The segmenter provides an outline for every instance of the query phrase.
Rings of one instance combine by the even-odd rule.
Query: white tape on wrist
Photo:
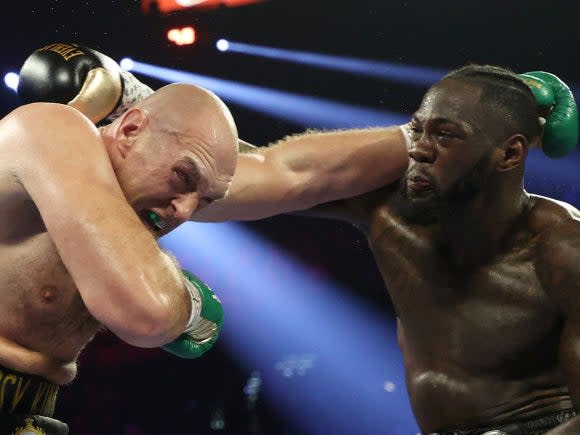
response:
[[[411,133],[412,135],[411,128],[411,123],[407,123],[407,124],[400,125],[399,127],[404,136],[407,149],[410,150],[412,146],[412,142]]]
[[[123,93],[120,102],[116,108],[105,120],[112,122],[124,113],[129,108],[133,106],[138,102],[144,99],[154,93],[154,90],[145,84],[139,81],[134,75],[127,71],[121,70],[121,76],[123,84]]]
[[[199,329],[202,323],[201,310],[202,306],[201,297],[199,290],[196,285],[184,277],[183,280],[187,291],[190,297],[191,305],[191,312],[188,320],[184,330],[184,333],[192,335]]]

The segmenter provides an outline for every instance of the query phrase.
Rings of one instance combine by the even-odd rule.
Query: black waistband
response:
[[[10,414],[39,415],[49,417],[53,417],[59,387],[38,376],[25,374],[0,366],[0,410]]]
[[[570,419],[578,414],[574,409],[566,409],[532,419],[519,421],[515,421],[512,423],[503,424],[495,426],[491,426],[484,428],[478,428],[446,431],[434,433],[428,435],[482,435],[488,432],[495,430],[501,431],[509,435],[540,435]]]

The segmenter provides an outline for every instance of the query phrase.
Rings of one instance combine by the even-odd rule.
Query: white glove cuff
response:
[[[399,127],[404,136],[407,149],[410,150],[412,146],[412,142],[411,133],[412,135],[411,128],[411,123],[407,123],[407,124],[400,125]]]
[[[183,280],[187,291],[190,297],[191,305],[191,312],[183,333],[190,334],[194,333],[200,328],[201,320],[202,322],[201,311],[202,305],[201,301],[201,297],[198,287],[190,281],[184,276]]]
[[[128,109],[133,106],[138,102],[141,101],[150,95],[154,93],[153,89],[141,82],[130,72],[122,70],[121,74],[123,85],[123,91],[120,103],[118,105],[114,111],[105,119],[111,122],[119,117]]]

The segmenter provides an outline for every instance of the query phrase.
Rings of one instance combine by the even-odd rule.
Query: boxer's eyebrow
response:
[[[460,121],[444,117],[436,117],[438,118],[429,119],[428,122],[436,125],[447,124],[459,128],[468,133],[474,133],[476,130],[472,124],[466,121]],[[415,114],[412,117],[412,122],[420,124],[424,122],[422,118]]]

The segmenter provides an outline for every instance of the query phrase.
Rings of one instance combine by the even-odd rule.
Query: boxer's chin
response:
[[[430,186],[430,189],[411,189],[406,183],[402,183],[393,203],[394,211],[408,223],[418,225],[431,225],[438,222],[441,214],[441,210],[443,206],[443,200],[434,186]]]

